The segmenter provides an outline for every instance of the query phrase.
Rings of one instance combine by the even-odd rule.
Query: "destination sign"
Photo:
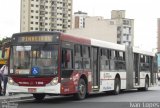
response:
[[[53,36],[27,36],[23,37],[18,37],[18,42],[52,42],[53,40]]]

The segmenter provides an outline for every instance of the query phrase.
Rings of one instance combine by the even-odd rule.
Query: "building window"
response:
[[[110,25],[114,25],[114,21],[110,21]]]
[[[34,7],[34,4],[31,4],[31,7]]]

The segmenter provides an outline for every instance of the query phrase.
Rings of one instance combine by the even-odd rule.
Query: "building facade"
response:
[[[112,20],[116,21],[117,31],[117,43],[119,44],[123,44],[133,46],[134,44],[134,20],[132,19],[125,18],[125,10],[112,10],[111,13],[111,20]]]
[[[71,28],[72,14],[72,0],[21,0],[21,21],[20,30],[21,32],[34,31],[57,31],[64,32],[69,28]]]
[[[157,21],[157,52],[160,53],[160,18],[158,18]]]
[[[67,31],[66,33],[68,34],[77,36],[82,37],[92,38],[96,39],[103,40],[110,42],[117,43],[117,28],[114,24],[110,24],[110,21],[109,21],[105,19],[103,19],[103,17],[96,16],[94,17],[89,17],[89,16],[85,18],[85,27],[83,28],[76,28],[68,30]],[[115,21],[112,21],[112,23],[115,23]]]
[[[111,19],[104,19],[101,17],[91,17],[87,16],[87,14],[84,15],[83,12],[76,12],[75,19],[74,17],[72,23],[81,22],[79,21],[77,21],[76,16],[83,16],[84,22],[81,24],[85,25],[83,27],[73,26],[74,28],[70,30],[67,30],[67,33],[70,34],[74,35],[81,36],[98,39],[103,40],[120,44],[123,44],[133,46],[134,36],[134,21],[133,19],[129,19],[125,18],[125,10],[112,10],[111,13]],[[80,18],[78,19],[80,20]],[[74,25],[76,25],[75,23]],[[80,15],[77,15],[78,14]]]
[[[73,20],[72,25],[73,23],[72,28],[74,28],[78,29],[79,27],[79,29],[84,28],[85,28],[85,18],[87,17],[87,13],[81,11],[75,12],[73,16]]]

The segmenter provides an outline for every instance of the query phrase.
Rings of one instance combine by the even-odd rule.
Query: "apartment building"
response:
[[[73,16],[72,28],[85,28],[85,18],[87,17],[87,13],[80,11],[76,12],[75,12]]]
[[[112,10],[111,13],[111,20],[117,21],[116,22],[116,24],[115,24],[117,27],[117,43],[120,44],[130,45],[133,46],[134,44],[134,20],[132,19],[125,18],[125,10]]]
[[[104,19],[103,17],[93,16],[86,16],[88,15],[83,13],[85,12],[76,12],[76,15],[74,15],[73,21],[74,25],[78,25],[77,22],[82,22],[82,21],[78,21],[78,18],[75,17],[79,17],[79,19],[80,20],[80,17],[83,18],[83,21],[84,22],[80,24],[84,26],[72,26],[73,28],[69,30],[67,30],[68,35],[69,34],[86,37],[98,39],[103,40],[120,44],[130,45],[133,46],[134,36],[134,20],[132,19],[125,18],[125,10],[112,10],[111,13],[111,19]]]
[[[21,0],[21,21],[20,30],[21,32],[34,31],[57,31],[64,32],[69,28],[71,28],[72,14],[72,0]]]

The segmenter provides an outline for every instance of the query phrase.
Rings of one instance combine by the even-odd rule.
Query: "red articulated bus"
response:
[[[142,51],[138,49],[132,47],[128,47],[121,45],[111,43],[94,39],[90,39],[72,36],[58,32],[27,32],[21,33],[13,34],[11,42],[10,51],[9,79],[8,84],[8,91],[11,93],[28,93],[33,94],[34,98],[38,100],[43,100],[46,94],[53,95],[66,95],[70,94],[75,96],[78,99],[84,99],[87,94],[108,91],[113,91],[114,94],[119,94],[121,89],[131,89],[136,88],[140,90],[147,90],[149,86],[156,84],[156,74],[157,70],[156,63],[155,54],[150,52]]]

